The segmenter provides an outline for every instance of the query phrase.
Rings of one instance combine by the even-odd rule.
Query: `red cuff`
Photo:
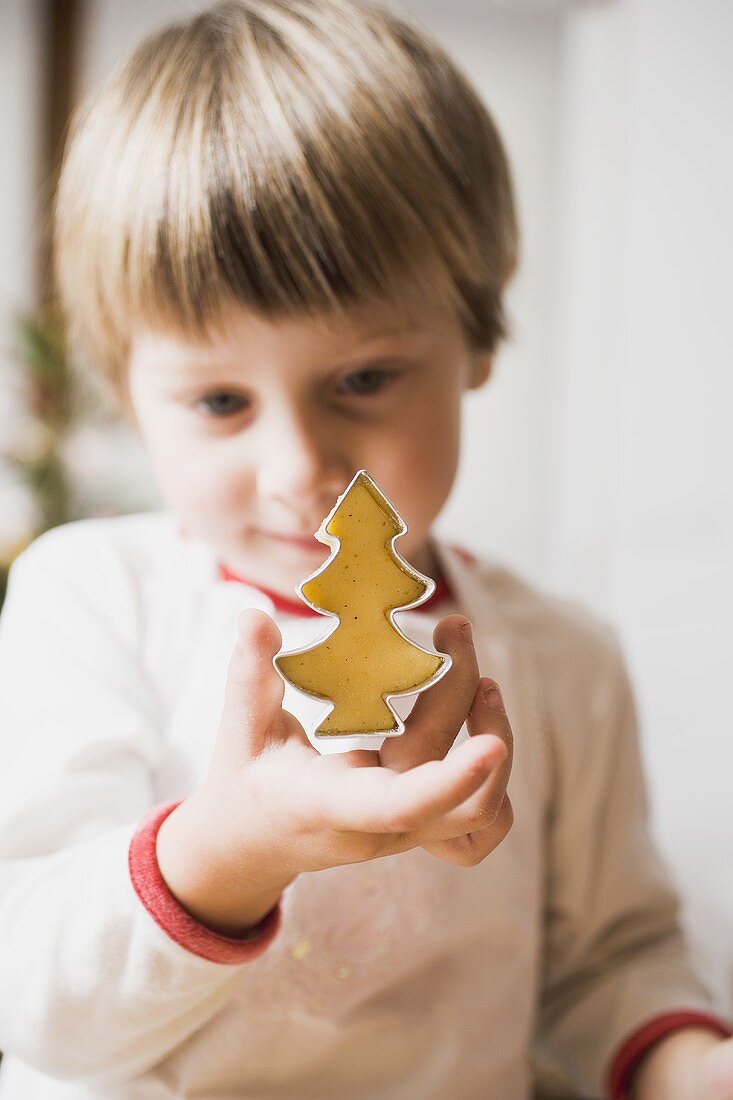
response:
[[[179,805],[181,799],[156,806],[143,820],[131,840],[128,859],[129,874],[137,896],[154,920],[167,935],[185,949],[203,958],[217,963],[236,964],[252,960],[264,952],[279,931],[282,916],[280,899],[257,925],[237,935],[222,935],[202,924],[184,909],[170,891],[162,876],[157,862],[156,847],[157,833],[164,819]]]
[[[657,1041],[672,1031],[689,1027],[709,1027],[725,1038],[733,1036],[733,1027],[722,1018],[706,1012],[695,1010],[681,1010],[664,1014],[648,1021],[625,1040],[613,1058],[608,1079],[608,1089],[610,1100],[629,1100],[628,1088],[634,1071],[642,1058]]]

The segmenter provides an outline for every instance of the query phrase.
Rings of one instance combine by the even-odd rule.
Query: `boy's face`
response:
[[[427,307],[397,330],[354,311],[347,323],[333,324],[326,330],[306,318],[267,321],[242,307],[231,311],[213,343],[194,345],[163,334],[143,332],[133,341],[129,364],[130,404],[165,504],[190,534],[207,542],[221,563],[249,579],[292,598],[297,584],[321,565],[331,552],[313,534],[358,469],[365,468],[405,519],[409,530],[396,544],[402,556],[422,571],[434,576],[435,564],[428,538],[431,525],[449,495],[458,464],[461,392],[481,384],[490,372],[490,354],[472,351],[455,314]]]

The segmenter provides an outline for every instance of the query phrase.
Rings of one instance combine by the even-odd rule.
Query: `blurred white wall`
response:
[[[700,954],[722,999],[731,1005],[733,881],[727,865],[733,818],[727,778],[733,771],[733,709],[726,688],[733,679],[733,580],[733,443],[728,423],[733,411],[727,319],[733,284],[733,77],[729,59],[733,20],[731,0],[589,0],[582,4],[415,0],[404,4],[445,42],[491,105],[513,160],[523,228],[523,265],[509,296],[516,338],[501,354],[492,382],[466,401],[466,437],[459,480],[439,526],[441,533],[508,564],[539,584],[582,601],[617,626],[637,690],[657,838],[688,899],[688,918]],[[2,20],[16,28],[15,46],[0,35],[1,71],[10,91],[0,103],[2,134],[0,309],[28,294],[29,178],[32,88],[27,4],[4,0]],[[93,0],[83,84],[91,88],[140,36],[171,18],[205,6],[188,0]]]
[[[2,78],[0,101],[0,288],[0,319],[2,326],[0,353],[5,357],[8,351],[8,321],[14,310],[29,308],[32,304],[34,270],[33,263],[34,188],[37,184],[34,166],[39,144],[34,122],[37,110],[37,83],[38,47],[34,33],[35,24],[31,5],[19,0],[4,0],[0,17],[0,71]]]
[[[14,335],[13,320],[16,313],[32,310],[34,293],[34,227],[36,215],[34,196],[38,183],[34,172],[39,143],[35,122],[38,104],[38,73],[39,49],[35,34],[33,6],[21,0],[3,0],[0,10],[0,454],[5,429],[18,407],[17,396],[10,384],[10,366],[14,352]],[[0,461],[0,509],[12,502],[20,509],[8,471]],[[6,519],[8,526],[23,525],[26,516]]]
[[[733,772],[733,704],[728,687],[733,680],[733,432],[733,385],[729,324],[733,279],[733,5],[725,0],[620,0],[577,8],[566,21],[564,38],[558,319],[556,398],[549,412],[553,425],[550,553],[544,575],[552,586],[576,594],[616,622],[626,647],[638,693],[658,839],[685,888],[691,925],[701,954],[710,958],[710,976],[729,1005],[733,1004],[733,884],[728,853],[733,831],[730,777]]]
[[[448,540],[466,543],[540,580],[544,577],[550,530],[547,490],[548,456],[552,446],[553,427],[545,413],[553,385],[553,293],[556,240],[557,170],[561,25],[557,10],[550,5],[478,6],[474,3],[412,3],[408,6],[460,62],[492,111],[508,150],[513,170],[521,223],[521,266],[507,297],[513,337],[498,355],[493,376],[484,388],[466,395],[462,462],[454,492],[437,526]]]

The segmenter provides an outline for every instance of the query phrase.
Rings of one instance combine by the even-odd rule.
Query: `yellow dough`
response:
[[[402,733],[404,725],[387,703],[385,697],[422,691],[446,672],[451,658],[427,651],[405,637],[389,616],[391,611],[425,602],[435,585],[412,567],[396,553],[391,540],[407,531],[405,523],[365,470],[358,472],[319,529],[317,537],[334,548],[330,559],[299,587],[301,595],[312,607],[338,616],[338,628],[306,650],[276,656],[274,665],[289,682],[307,693],[335,704],[315,731],[317,736]]]

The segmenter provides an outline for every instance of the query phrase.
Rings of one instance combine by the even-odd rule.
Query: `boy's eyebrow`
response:
[[[386,337],[394,335],[402,335],[423,332],[425,327],[422,323],[415,322],[406,324],[398,324],[388,328],[378,327],[361,336],[360,340],[363,344],[379,337]]]
[[[385,339],[396,336],[409,336],[423,334],[426,330],[423,326],[415,325],[410,327],[402,327],[386,330],[376,330],[372,333],[362,336],[354,343],[352,348],[344,351],[341,356],[336,356],[337,360],[347,362],[352,358],[357,358],[363,355],[368,355],[375,358],[387,358],[384,353],[371,354],[363,351],[363,347],[380,339]]]
[[[335,358],[347,357],[353,354],[358,355],[362,347],[379,339],[385,339],[396,336],[408,336],[423,333],[426,329],[426,325],[416,323],[411,325],[395,325],[389,328],[378,327],[362,333],[357,333],[349,343],[349,347]]]
[[[196,355],[186,356],[179,361],[167,359],[165,353],[154,356],[153,365],[164,373],[170,370],[175,372],[182,371],[196,373],[220,370],[222,365],[215,353],[206,348],[202,358]],[[360,358],[360,347],[378,339],[402,335],[413,335],[425,332],[425,326],[416,323],[408,326],[397,326],[387,329],[376,328],[370,333],[362,334],[354,344],[352,350],[345,350],[342,355],[335,356],[332,366],[346,365],[350,360]],[[384,359],[390,357],[382,353],[371,355],[369,359]]]

